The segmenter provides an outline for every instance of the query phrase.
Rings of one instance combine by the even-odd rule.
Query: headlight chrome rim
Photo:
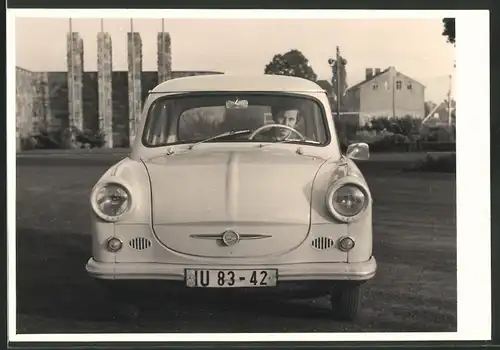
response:
[[[365,206],[366,200],[366,195],[365,191],[357,185],[349,184],[345,184],[338,188],[332,193],[331,200],[332,206],[334,210],[342,216],[346,217],[350,217],[355,216],[362,212]],[[355,206],[353,209],[351,206],[351,213],[349,213],[349,207],[345,204],[340,203],[340,200],[344,201],[346,197],[342,198],[341,196],[349,196],[347,200],[354,204]],[[359,193],[359,200],[352,198],[357,196]],[[342,194],[341,191],[347,191],[347,193]]]
[[[133,206],[132,192],[129,187],[129,186],[122,182],[114,181],[107,181],[96,185],[92,192],[91,199],[91,203],[94,213],[102,219],[109,222],[115,222],[119,220],[126,215],[132,210]],[[123,212],[115,216],[109,215],[101,211],[101,210],[97,201],[97,197],[101,190],[102,190],[109,186],[115,186],[119,187],[126,192],[127,196],[127,206]]]
[[[361,180],[356,177],[351,176],[347,176],[334,182],[330,187],[327,192],[326,199],[326,205],[330,214],[334,216],[334,218],[342,222],[349,223],[358,220],[366,211],[372,200],[369,190],[366,186]],[[338,212],[335,208],[333,203],[333,199],[336,192],[340,189],[346,186],[352,186],[357,188],[363,193],[364,197],[364,203],[362,209],[357,213],[351,216],[344,215]]]

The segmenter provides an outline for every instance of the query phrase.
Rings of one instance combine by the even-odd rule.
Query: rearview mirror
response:
[[[238,99],[235,101],[230,101],[230,100],[226,102],[226,109],[244,109],[248,108],[248,101],[246,100],[238,100]]]
[[[346,152],[346,156],[351,159],[356,160],[368,160],[370,155],[369,152],[369,145],[365,143],[354,143],[350,145],[349,145]]]

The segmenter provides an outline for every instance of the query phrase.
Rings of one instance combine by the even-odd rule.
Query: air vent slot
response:
[[[335,245],[335,241],[332,238],[328,237],[317,237],[312,240],[311,245],[314,248],[318,250],[326,250],[331,248]]]
[[[137,237],[129,241],[129,246],[134,249],[139,250],[143,250],[148,248],[151,246],[151,242],[149,239],[142,237]]]

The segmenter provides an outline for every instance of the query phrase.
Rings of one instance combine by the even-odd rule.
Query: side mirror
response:
[[[349,145],[346,152],[346,156],[351,159],[356,160],[368,160],[370,155],[369,152],[369,145],[365,143],[355,143],[350,145]]]

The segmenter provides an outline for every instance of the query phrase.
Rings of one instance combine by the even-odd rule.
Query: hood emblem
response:
[[[218,240],[223,241],[221,242],[227,246],[230,246],[235,244],[242,240],[254,240],[270,238],[272,237],[271,235],[255,234],[241,234],[241,235],[236,232],[232,230],[227,230],[221,234],[193,234],[189,236],[192,238],[199,239]]]
[[[227,246],[231,246],[239,242],[240,238],[239,234],[236,232],[232,230],[226,230],[222,235],[222,242]]]

